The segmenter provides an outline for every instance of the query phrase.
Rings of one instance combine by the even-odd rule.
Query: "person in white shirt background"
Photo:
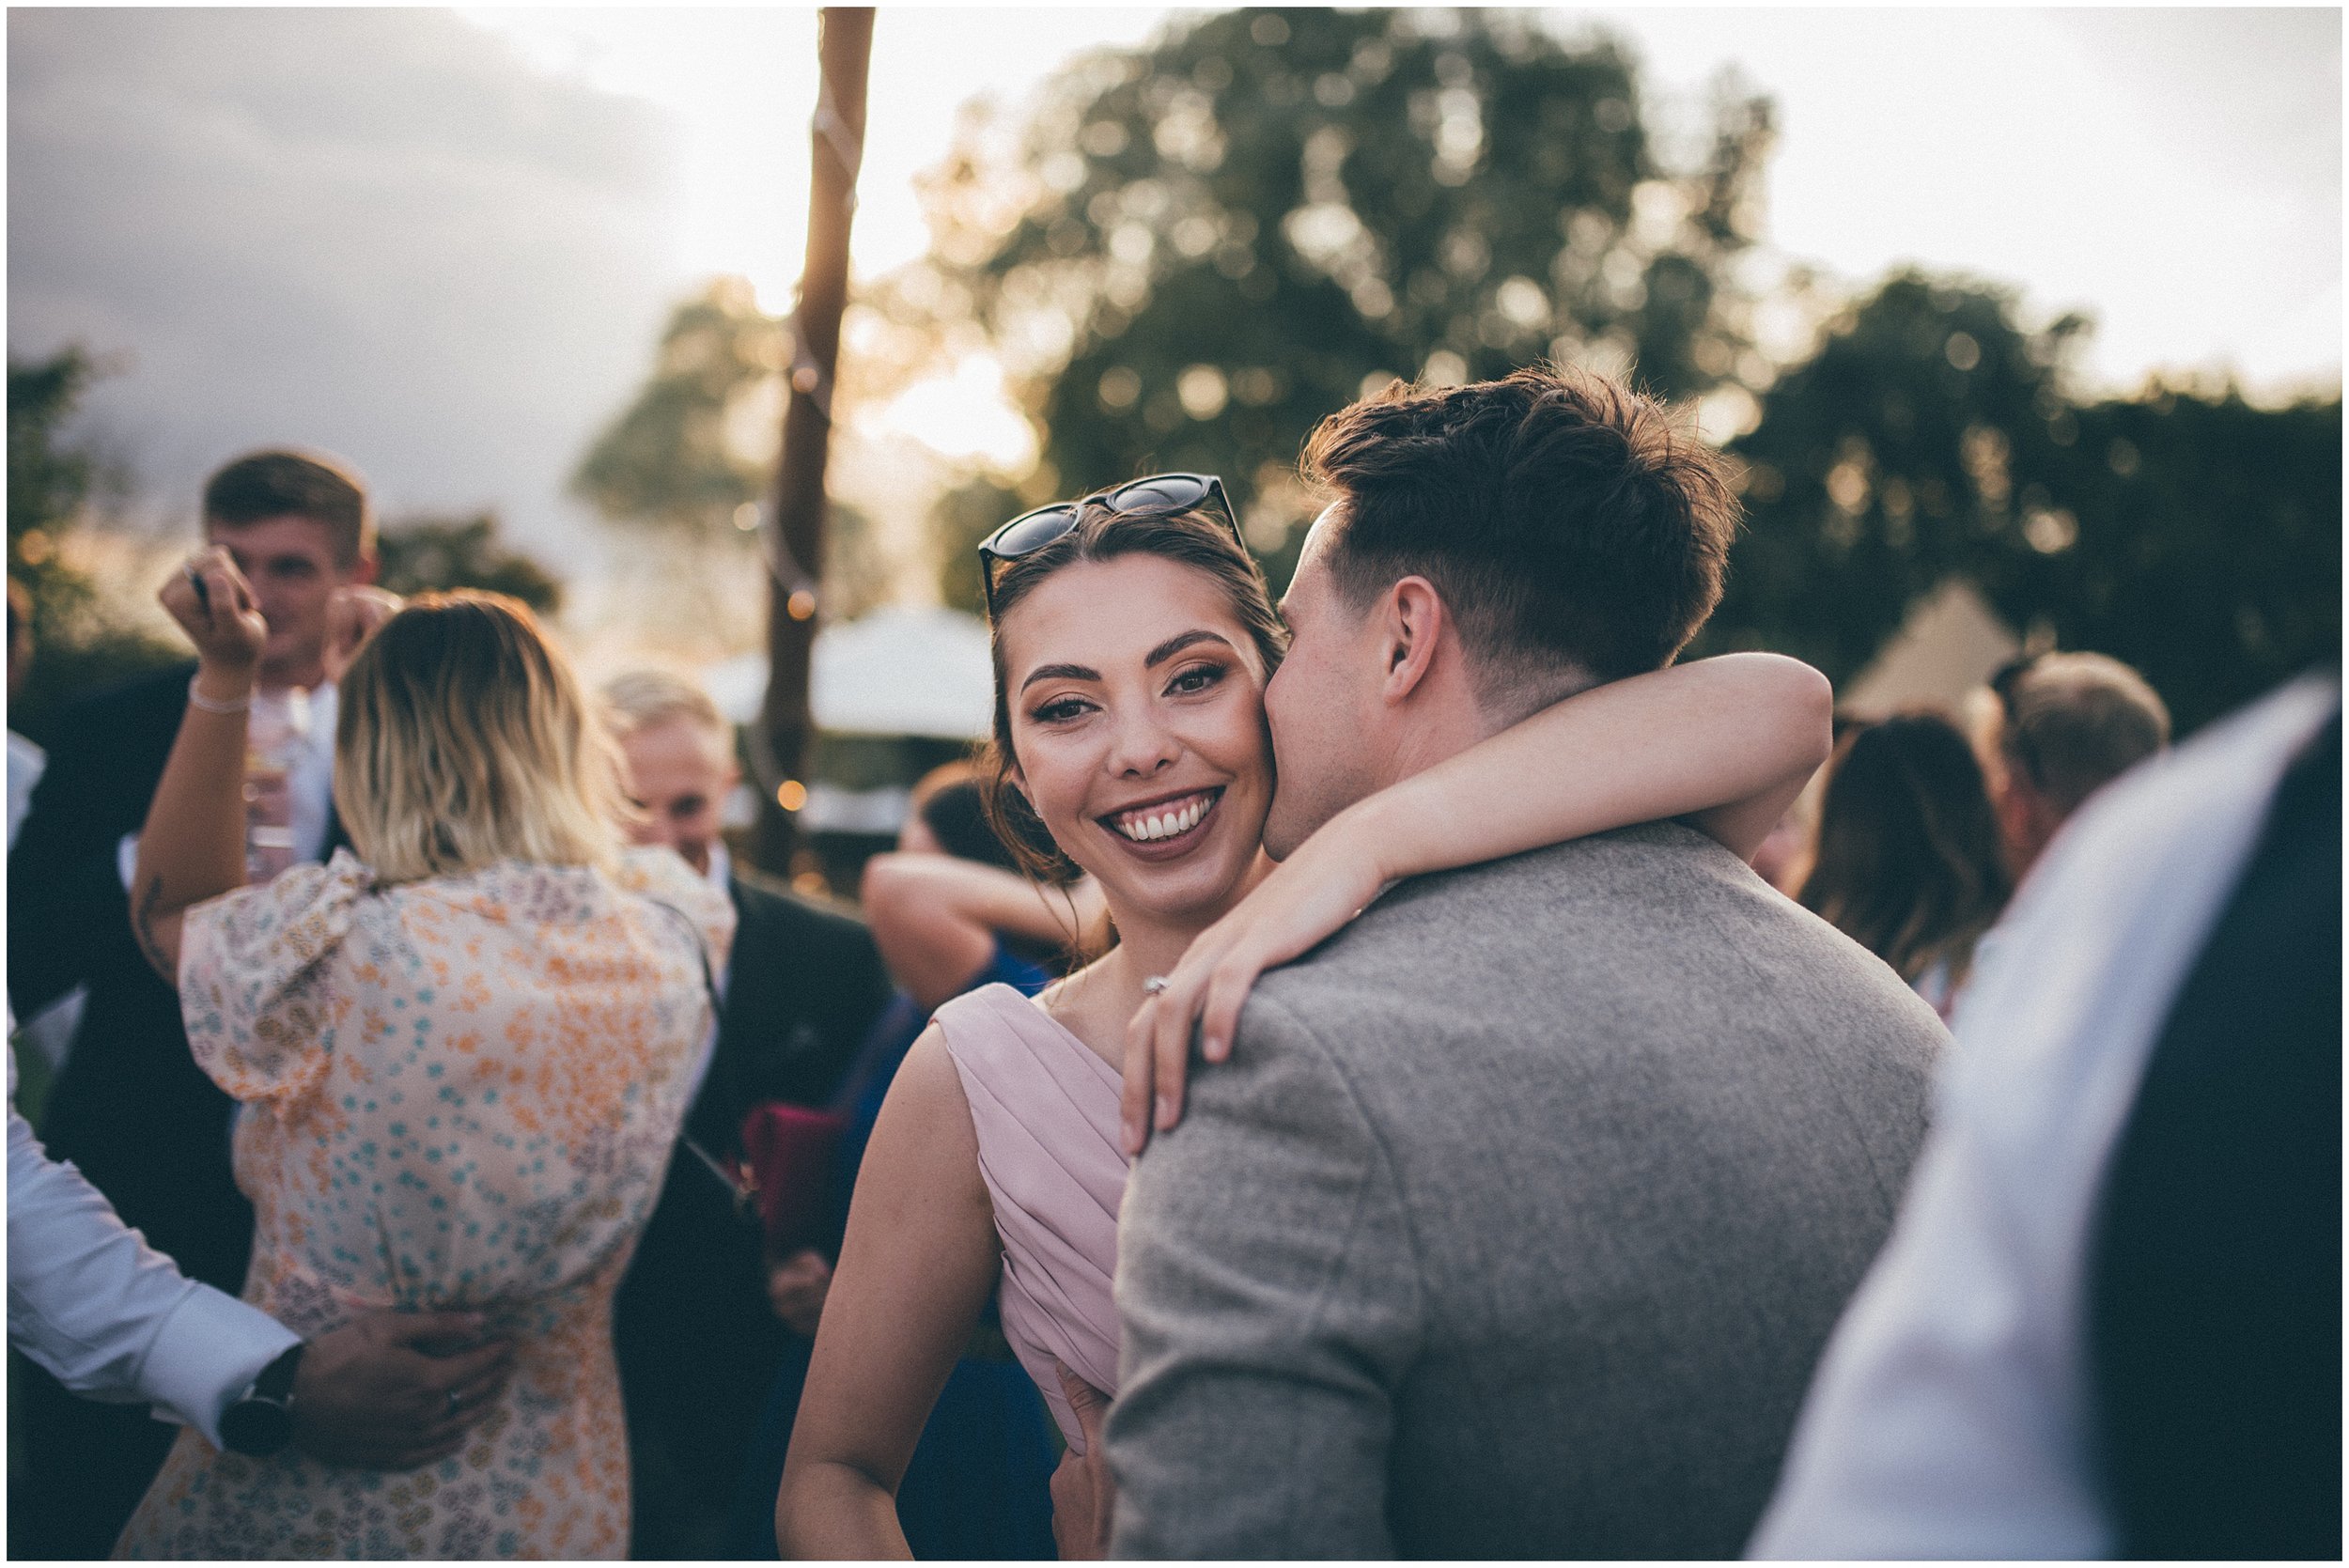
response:
[[[264,1454],[290,1441],[322,1460],[402,1470],[457,1452],[468,1429],[489,1413],[513,1365],[510,1343],[484,1340],[480,1314],[374,1312],[307,1343],[259,1310],[187,1277],[122,1221],[103,1196],[69,1163],[50,1159],[14,1103],[15,1059],[11,1048],[8,1068],[8,1273],[9,1343],[77,1394],[105,1402],[151,1404],[160,1418],[195,1426],[214,1446]],[[458,1343],[473,1347],[458,1355],[428,1354]]]
[[[1929,1134],[1890,1238],[1840,1322],[1811,1388],[1776,1497],[1747,1550],[1769,1559],[2331,1557],[2340,1547],[2340,1163],[2339,681],[2337,670],[2304,677],[2118,782],[2061,830],[2017,894],[1960,1004]],[[2279,847],[2301,857],[2300,904],[2266,911],[2269,936],[2227,977],[2236,1007],[2196,1022],[2246,1074],[2191,1082],[2182,1118],[2173,1093],[2151,1172],[2169,1188],[2193,1189],[2132,1237],[2114,1238],[2115,1196],[2123,1174],[2141,1196],[2149,1165],[2115,1156],[2138,1148],[2153,1062],[2208,1041],[2181,1038],[2183,1009],[2257,873]],[[2137,1246],[2168,1288],[2147,1290],[2141,1267],[2114,1294],[2116,1247]],[[2182,1420],[2115,1420],[2147,1400],[2188,1403]],[[2210,1211],[2201,1167],[2215,1157],[2236,1181]],[[2295,1067],[2331,1077],[2291,1110]],[[2116,1317],[2158,1360],[2114,1351]],[[2275,826],[2301,834],[2279,847]]]

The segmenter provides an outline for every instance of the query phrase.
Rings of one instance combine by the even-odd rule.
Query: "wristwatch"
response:
[[[274,1454],[289,1442],[293,1435],[293,1387],[305,1344],[297,1343],[270,1363],[258,1375],[251,1388],[221,1415],[219,1428],[224,1444],[235,1452],[258,1457]]]

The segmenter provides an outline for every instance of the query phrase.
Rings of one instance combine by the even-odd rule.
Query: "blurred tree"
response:
[[[485,511],[467,518],[415,517],[383,523],[379,539],[381,585],[403,596],[459,587],[479,588],[510,595],[543,614],[552,614],[562,606],[562,583],[531,557],[507,550],[497,538],[498,523],[495,513]]]
[[[81,348],[68,347],[46,360],[25,361],[10,356],[8,376],[8,573],[24,584],[32,600],[35,650],[27,682],[9,709],[9,727],[43,741],[60,704],[85,689],[180,659],[184,651],[124,621],[102,601],[88,575],[70,561],[69,536],[86,525],[93,500],[105,490],[126,489],[128,476],[86,444],[70,441],[64,432],[88,386],[102,370]]]
[[[746,280],[723,276],[676,308],[663,333],[653,372],[630,406],[596,438],[572,478],[573,489],[612,520],[675,529],[709,537],[735,524],[742,508],[754,508],[766,491],[779,430],[782,366],[786,345],[779,321],[760,312]]]
[[[930,520],[937,558],[939,594],[942,604],[973,614],[984,613],[985,600],[976,547],[989,534],[1028,506],[1018,489],[994,478],[981,474],[948,491],[933,507]]]
[[[70,347],[46,361],[29,362],[9,357],[8,392],[8,575],[23,582],[34,599],[36,636],[55,633],[66,615],[87,605],[93,597],[88,579],[63,561],[59,547],[64,533],[79,521],[93,487],[97,460],[87,449],[66,443],[61,433],[97,371],[90,358],[79,348]]]
[[[572,478],[572,489],[614,522],[661,531],[686,548],[685,576],[717,570],[757,570],[760,520],[777,459],[784,403],[782,371],[790,344],[784,321],[760,312],[746,280],[722,276],[676,308],[665,329],[652,372],[630,404],[595,439]],[[852,619],[889,598],[895,564],[874,521],[857,508],[835,501],[830,509],[821,595],[823,615],[832,623]]]
[[[2088,323],[2070,316],[2037,333],[2017,327],[2011,290],[1904,272],[1829,323],[1818,351],[1766,391],[1758,426],[1737,443],[1749,528],[1734,552],[1729,590],[1698,651],[1767,645],[1809,660],[1839,682],[1855,675],[1898,625],[1910,602],[1952,575],[1968,577],[2018,628],[2045,624],[2061,646],[2104,650],[2140,668],[2189,729],[2340,647],[2341,402],[2259,411],[2232,392],[2213,398],[2156,388],[2140,398],[2080,404],[2066,396],[2068,352]]]
[[[1158,469],[1217,471],[1230,482],[1254,547],[1279,569],[1294,557],[1292,459],[1314,422],[1392,377],[1480,380],[1545,355],[1627,370],[1665,396],[1688,396],[1734,373],[1748,341],[1727,267],[1757,225],[1756,181],[1772,126],[1767,102],[1723,87],[1701,147],[1667,163],[1644,122],[1633,67],[1611,41],[1568,47],[1529,15],[1497,10],[1230,11],[1177,21],[1152,48],[1091,55],[1059,73],[1025,131],[1010,140],[975,122],[927,191],[935,237],[929,271],[902,280],[892,298],[946,326],[974,314],[1005,361],[1042,438],[1043,461],[1019,485],[1029,502]],[[937,519],[959,538],[967,491]]]

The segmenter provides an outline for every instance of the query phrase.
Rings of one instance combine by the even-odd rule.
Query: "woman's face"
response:
[[[1211,920],[1232,902],[1258,853],[1273,783],[1262,698],[1266,675],[1260,656],[1214,580],[1203,572],[1151,554],[1071,565],[1039,584],[1004,615],[1001,631],[1017,780],[1063,852],[1098,879],[1120,919]]]

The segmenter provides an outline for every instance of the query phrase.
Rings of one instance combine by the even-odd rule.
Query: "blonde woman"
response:
[[[199,555],[161,595],[201,655],[186,714],[139,842],[132,916],[149,960],[178,984],[195,1060],[240,1104],[235,1172],[257,1216],[245,1298],[308,1336],[369,1307],[479,1311],[517,1348],[516,1374],[457,1455],[404,1474],[334,1467],[291,1451],[221,1452],[185,1432],[117,1545],[117,1555],[191,1557],[619,1558],[629,1543],[628,1461],[610,1327],[613,1295],[656,1196],[708,1022],[705,965],[723,965],[734,921],[729,902],[668,852],[618,849],[612,752],[567,661],[514,600],[478,593],[426,597],[390,615],[341,675],[334,798],[354,852],[242,889],[245,713],[265,628],[235,567],[217,550]]]

